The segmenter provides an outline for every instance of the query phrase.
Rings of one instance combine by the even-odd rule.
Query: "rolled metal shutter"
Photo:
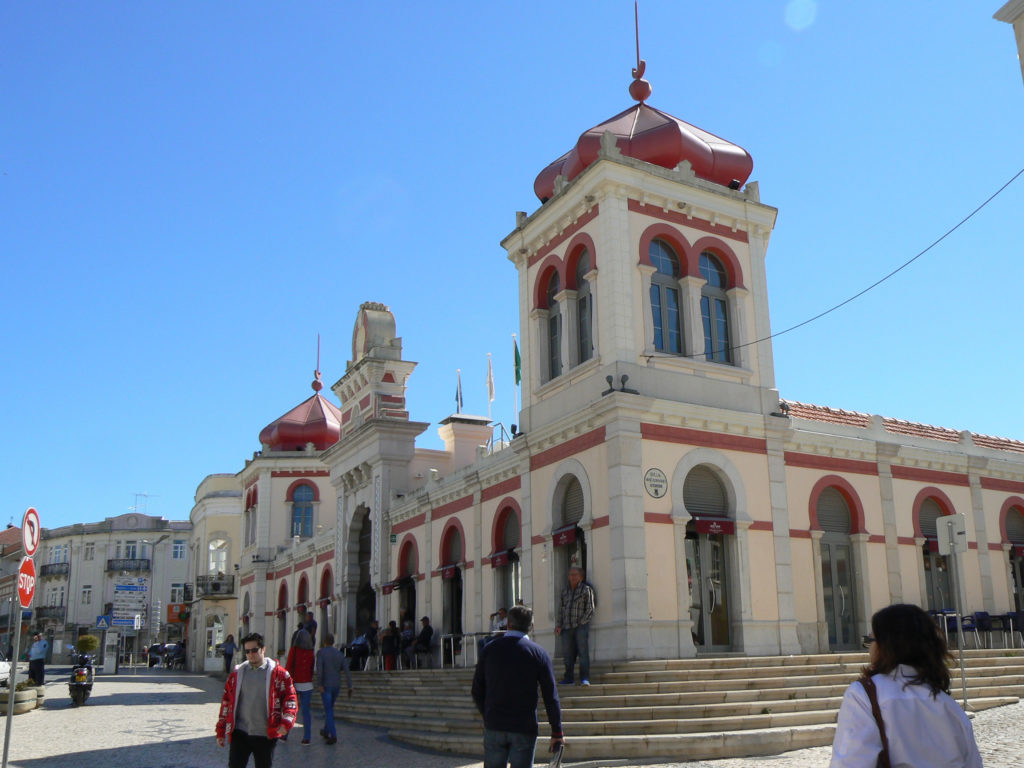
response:
[[[934,499],[928,498],[922,504],[920,511],[920,527],[923,537],[930,539],[937,539],[937,520],[943,513],[941,508]]]
[[[582,519],[584,511],[584,500],[581,486],[577,478],[573,477],[566,488],[562,506],[562,526],[569,526],[577,523]]]
[[[685,508],[692,515],[709,515],[723,517],[728,516],[728,503],[724,486],[715,474],[708,468],[704,466],[698,466],[691,470],[685,479],[683,491]]]
[[[822,492],[818,500],[816,510],[820,527],[823,531],[848,535],[851,530],[851,517],[849,507],[843,495],[834,487],[829,487]]]

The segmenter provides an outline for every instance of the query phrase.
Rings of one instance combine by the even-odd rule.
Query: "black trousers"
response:
[[[245,732],[237,730],[232,731],[229,755],[229,768],[246,768],[250,755],[252,755],[254,768],[271,768],[272,764],[273,753],[278,740],[268,738],[264,736],[252,736]]]
[[[38,685],[42,685],[44,682],[44,670],[45,660],[41,659],[37,659],[29,661],[29,675]]]

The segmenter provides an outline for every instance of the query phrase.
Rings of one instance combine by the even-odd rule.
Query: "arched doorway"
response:
[[[457,525],[450,523],[442,538],[442,550],[441,554],[442,572],[442,635],[461,635],[463,631],[462,615],[463,611],[463,590],[462,569],[459,564],[464,561],[464,552],[462,535]]]
[[[397,587],[399,594],[399,611],[400,623],[404,629],[406,621],[415,629],[417,611],[415,578],[418,560],[416,547],[414,541],[410,539],[404,542],[401,548],[399,559],[399,571]]]
[[[300,578],[298,587],[295,607],[296,615],[296,631],[304,625],[306,621],[306,613],[312,609],[310,604],[309,585],[307,577],[304,573]]]
[[[321,574],[318,604],[319,608],[319,615],[318,619],[321,635],[321,644],[323,638],[329,633],[334,635],[334,630],[330,623],[330,613],[329,608],[331,601],[333,578],[331,568],[326,566]]]
[[[507,506],[500,511],[497,518],[495,550],[491,557],[491,564],[494,571],[495,597],[494,610],[513,607],[521,599],[521,580],[520,559],[517,550],[521,540],[521,527],[518,515],[513,507]]]
[[[554,605],[559,606],[561,592],[568,584],[568,570],[573,567],[579,567],[583,572],[585,577],[589,582],[587,545],[585,533],[579,524],[583,518],[585,510],[585,499],[582,486],[578,478],[573,475],[568,475],[562,478],[556,491],[556,507],[553,511],[554,530],[552,532],[552,541],[554,549],[553,567]]]
[[[948,557],[938,553],[937,519],[947,513],[934,498],[930,497],[921,503],[919,521],[921,534],[926,539],[922,552],[928,608],[932,610],[954,610],[949,569]]]
[[[287,632],[288,591],[287,586],[287,582],[282,581],[279,588],[277,609],[276,614],[277,625],[276,634],[276,656],[282,658],[287,648],[288,637]]]
[[[686,527],[685,551],[693,640],[698,651],[728,650],[731,646],[729,607],[729,567],[726,544],[726,538],[735,534],[735,522],[729,515],[728,498],[724,485],[711,468],[701,464],[689,471],[684,482],[683,494],[685,507],[692,517]]]
[[[1014,603],[1016,611],[1024,611],[1024,510],[1020,507],[1014,506],[1008,511],[1006,519],[1006,535],[1012,546],[1009,555],[1009,559]]]
[[[356,633],[361,633],[369,627],[372,620],[376,617],[375,602],[375,595],[371,582],[372,540],[372,524],[368,508],[361,522],[358,537],[359,547],[358,551],[359,583],[356,596]]]
[[[851,540],[852,520],[849,505],[843,494],[836,487],[828,487],[821,492],[816,505],[817,522],[823,533],[820,543],[821,563],[821,579],[830,650],[847,650],[857,648],[859,643],[856,634],[857,611],[854,590],[855,582]]]

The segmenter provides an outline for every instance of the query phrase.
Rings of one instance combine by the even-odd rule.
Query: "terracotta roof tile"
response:
[[[887,432],[957,443],[961,440],[961,432],[956,430],[889,418],[882,419]]]
[[[869,427],[873,418],[868,414],[791,401],[786,401],[789,407],[789,413],[791,417],[864,428]]]

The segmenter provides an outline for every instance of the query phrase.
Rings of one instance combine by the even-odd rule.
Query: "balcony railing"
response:
[[[63,622],[66,615],[66,606],[42,606],[34,609],[34,612],[36,620],[43,620],[48,619]]]
[[[70,564],[67,562],[60,562],[58,563],[51,563],[42,565],[39,574],[40,578],[44,578],[56,576],[68,576]]]
[[[235,576],[198,576],[195,585],[198,597],[223,596],[230,596],[234,595],[235,585]]]
[[[107,571],[150,571],[150,559],[128,558],[116,558],[107,560]]]

